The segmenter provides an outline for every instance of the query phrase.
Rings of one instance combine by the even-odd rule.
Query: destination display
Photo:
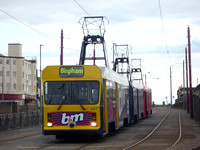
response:
[[[84,75],[84,68],[81,66],[63,66],[59,68],[59,73],[60,77],[83,77]]]

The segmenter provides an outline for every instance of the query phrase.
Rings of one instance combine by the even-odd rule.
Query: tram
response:
[[[99,67],[95,65],[73,65],[71,66],[60,65],[56,66],[47,66],[42,72],[43,96],[43,125],[42,130],[44,135],[56,135],[56,138],[60,139],[66,136],[69,136],[77,134],[90,134],[102,136],[107,134],[111,130],[115,130],[123,126],[128,123],[129,115],[129,84],[128,79],[124,76],[117,73],[105,67]]]

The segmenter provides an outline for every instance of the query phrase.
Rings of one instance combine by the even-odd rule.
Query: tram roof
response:
[[[135,81],[132,81],[132,86],[135,88],[139,89],[143,89],[144,86],[140,83]]]
[[[137,89],[141,89],[150,90],[151,92],[151,88],[147,86],[145,86],[142,84],[138,82],[134,81],[132,81],[132,86]]]
[[[108,79],[109,80],[114,81],[120,84],[124,85],[129,86],[128,80],[127,77],[126,77],[123,75],[121,75],[112,70],[111,70],[106,67],[99,67],[102,71],[102,78]]]

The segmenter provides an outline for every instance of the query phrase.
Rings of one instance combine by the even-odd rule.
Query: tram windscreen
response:
[[[99,99],[99,82],[97,81],[49,81],[44,83],[44,90],[45,104],[59,105],[72,104],[97,104]]]

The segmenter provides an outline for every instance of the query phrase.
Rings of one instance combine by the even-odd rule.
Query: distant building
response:
[[[194,119],[200,121],[200,84],[194,89],[193,94],[193,111]]]
[[[180,86],[177,91],[177,95],[178,99],[183,97],[183,96],[187,94],[187,88],[185,88],[181,86]],[[188,94],[190,94],[190,91],[188,87]],[[194,89],[195,88],[192,88],[192,92]]]
[[[177,99],[175,101],[174,107],[177,107],[186,109],[187,105],[187,88],[185,88],[181,86],[180,86],[177,91]],[[188,95],[190,95],[190,91],[188,87]],[[195,88],[192,88],[192,92],[194,89]],[[189,100],[189,97],[188,98]]]
[[[28,111],[28,106],[32,105],[33,107],[37,107],[36,102],[37,82],[37,78],[36,59],[28,60],[27,60],[23,57],[22,56],[22,45],[18,43],[10,43],[12,44],[8,44],[8,56],[3,56],[1,53],[0,58],[0,113],[8,113],[17,112]]]

